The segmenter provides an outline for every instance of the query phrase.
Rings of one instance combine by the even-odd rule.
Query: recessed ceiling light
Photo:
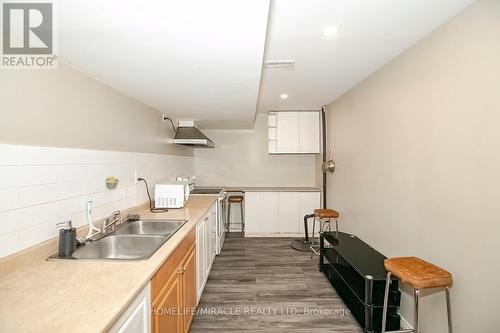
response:
[[[325,28],[324,26],[322,33],[323,37],[328,38],[334,37],[338,32],[338,28],[335,26],[326,26]]]
[[[288,98],[288,94],[284,93],[283,92],[280,96],[281,99],[287,99]]]

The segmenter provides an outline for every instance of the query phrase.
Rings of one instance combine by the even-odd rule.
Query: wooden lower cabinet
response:
[[[195,230],[193,229],[185,238],[153,277],[151,281],[152,307],[152,312],[151,331],[157,333],[183,333],[188,332],[196,309],[196,262],[195,239]]]
[[[194,315],[196,310],[197,303],[196,274],[196,251],[195,246],[193,246],[187,259],[184,265],[183,280],[183,298],[184,316],[183,314],[184,322],[184,332],[188,332]]]
[[[181,300],[181,285],[180,280],[177,276],[173,276],[171,280],[167,284],[165,289],[160,296],[160,300],[156,304],[152,303],[152,332],[182,332],[182,316],[179,315]]]

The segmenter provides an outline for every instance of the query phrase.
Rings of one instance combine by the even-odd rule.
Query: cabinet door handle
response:
[[[179,269],[178,267],[177,274],[183,274],[184,273],[186,269],[184,267],[180,267]]]

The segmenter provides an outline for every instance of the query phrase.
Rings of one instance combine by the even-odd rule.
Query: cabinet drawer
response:
[[[165,285],[173,274],[176,273],[177,268],[181,265],[182,261],[195,242],[195,228],[193,228],[186,236],[184,239],[173,252],[165,263],[161,267],[156,273],[151,280],[151,288],[153,303],[155,302],[161,290]]]

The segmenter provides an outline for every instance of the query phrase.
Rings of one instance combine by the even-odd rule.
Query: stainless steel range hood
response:
[[[214,148],[214,142],[204,135],[200,130],[196,128],[194,122],[179,122],[175,136],[173,141],[175,145],[176,144],[190,146],[200,148]]]

